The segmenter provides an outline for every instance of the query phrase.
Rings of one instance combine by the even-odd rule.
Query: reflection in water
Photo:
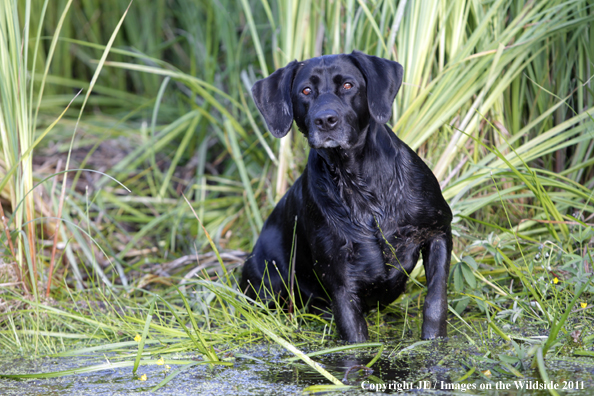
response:
[[[366,366],[374,357],[374,353],[347,353],[318,356],[314,359],[344,383],[356,386],[366,390],[379,390],[385,393],[396,393],[405,390],[434,389],[436,384],[443,386],[452,383],[448,374],[448,368],[438,365],[446,352],[440,342],[429,347],[429,353],[425,347],[422,357],[415,352],[405,353],[400,356],[384,352],[384,356],[372,365],[370,370]],[[297,362],[290,365],[273,365],[270,370],[263,374],[263,380],[275,383],[287,383],[305,386],[328,383],[327,379],[307,365]]]
[[[320,363],[323,367],[345,383],[352,384],[359,382],[371,376],[377,376],[378,371],[386,373],[390,371],[397,375],[407,376],[408,370],[406,366],[392,365],[388,362],[384,360],[380,360],[373,366],[371,370],[365,370],[360,368],[372,360],[373,356],[354,354],[332,355],[320,356],[315,357],[316,362]],[[275,383],[291,383],[303,386],[318,384],[327,384],[327,379],[307,365],[298,361],[292,364],[282,365],[272,365],[269,370],[262,379]],[[348,377],[346,381],[344,378],[348,371]]]
[[[496,353],[505,353],[505,349],[496,350],[496,345],[491,347],[493,352],[488,357],[465,339],[452,337],[447,341],[425,342],[414,340],[404,345],[386,345],[381,357],[371,368],[372,372],[364,368],[379,351],[375,348],[317,356],[313,358],[346,384],[354,386],[348,395],[393,394],[417,395],[430,393],[440,395],[546,396],[549,391],[533,387],[542,382],[537,370],[528,369],[530,362],[525,362],[526,369],[520,370],[524,378],[518,378],[502,366]],[[302,393],[304,387],[320,384],[327,385],[329,381],[301,361],[286,362],[290,354],[280,347],[269,344],[261,344],[236,354],[233,367],[220,367],[198,366],[183,372],[158,391],[159,395],[256,395],[283,396]],[[0,395],[34,396],[45,394],[64,396],[99,394],[134,394],[140,396],[152,396],[158,393],[150,391],[168,375],[160,365],[143,365],[139,370],[149,378],[146,382],[136,380],[132,375],[131,368],[111,369],[56,378],[21,381],[0,378]],[[594,388],[594,367],[591,358],[547,359],[547,371],[553,383],[558,385],[560,393],[572,396],[591,395]],[[105,357],[20,359],[6,356],[0,362],[0,373],[15,373],[57,371],[103,363]],[[475,371],[465,381],[455,381],[466,375],[473,367]],[[193,355],[183,355],[179,359],[201,359]]]

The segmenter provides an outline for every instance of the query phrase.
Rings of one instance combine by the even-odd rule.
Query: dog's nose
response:
[[[326,131],[331,130],[335,128],[338,122],[338,114],[333,110],[323,110],[316,114],[314,121],[314,125],[315,124],[319,130]]]

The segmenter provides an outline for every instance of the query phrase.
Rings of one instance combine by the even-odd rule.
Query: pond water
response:
[[[548,358],[547,370],[551,383],[543,383],[537,371],[527,368],[522,371],[523,378],[512,375],[491,359],[460,338],[452,337],[446,341],[422,343],[412,340],[395,345],[385,344],[383,353],[369,371],[361,368],[377,355],[378,347],[317,356],[313,358],[336,377],[353,388],[331,394],[363,395],[378,394],[456,394],[507,395],[548,395],[547,387],[556,386],[560,394],[583,395],[594,395],[594,358]],[[293,356],[274,344],[264,344],[234,350],[229,360],[234,365],[210,367],[206,365],[195,366],[181,373],[159,390],[151,390],[177,367],[173,364],[168,372],[164,366],[142,365],[138,370],[138,376],[133,376],[131,367],[116,368],[55,378],[26,380],[0,379],[0,395],[178,395],[298,395],[309,385],[330,384],[323,376],[301,361],[287,361]],[[116,354],[101,354],[72,358],[23,358],[3,354],[0,366],[0,374],[14,374],[52,372],[95,365],[119,360]],[[201,360],[197,355],[173,354],[165,359]],[[476,372],[461,382],[454,382],[466,374],[475,364]],[[143,374],[147,375],[145,382],[139,379]],[[311,351],[323,349],[318,346]]]

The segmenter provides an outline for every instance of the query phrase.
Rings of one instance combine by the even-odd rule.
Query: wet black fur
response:
[[[325,56],[301,62],[295,61],[255,84],[252,90],[255,102],[273,135],[280,138],[288,132],[294,119],[311,146],[307,168],[279,202],[265,223],[258,241],[244,266],[240,288],[253,298],[271,299],[270,291],[286,300],[290,281],[290,258],[294,235],[296,240],[295,267],[296,304],[320,308],[331,306],[340,335],[347,342],[367,341],[368,335],[364,314],[368,309],[389,304],[404,290],[407,279],[422,253],[427,279],[428,292],[425,300],[422,339],[446,336],[447,297],[446,288],[452,242],[450,224],[452,215],[434,175],[424,162],[386,126],[395,96],[401,86],[403,70],[400,64],[355,51],[351,54]],[[302,94],[305,87],[312,91],[309,95]],[[345,89],[345,82],[349,82],[353,88]]]

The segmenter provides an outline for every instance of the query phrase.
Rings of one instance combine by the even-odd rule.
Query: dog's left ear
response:
[[[265,119],[268,129],[275,137],[280,138],[284,137],[291,128],[293,121],[293,112],[291,96],[292,85],[296,70],[298,65],[298,61],[292,61],[285,67],[277,70],[269,76],[256,82],[252,88],[252,96],[257,107]]]
[[[399,63],[374,56],[367,55],[358,51],[353,51],[349,56],[362,73],[366,81],[367,87],[367,96],[369,111],[374,120],[380,124],[384,124],[390,119],[393,103],[396,95],[402,83],[403,73],[403,67]]]

